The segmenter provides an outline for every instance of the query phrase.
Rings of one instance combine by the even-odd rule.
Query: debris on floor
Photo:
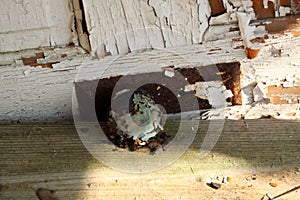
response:
[[[40,200],[59,200],[59,199],[56,195],[54,190],[45,189],[43,188],[39,188],[36,192],[36,194],[39,199]]]
[[[210,183],[207,184],[207,185],[214,189],[220,189],[221,188],[221,184],[220,183],[212,182]]]
[[[279,199],[279,197],[281,197],[287,194],[295,191],[299,189],[300,189],[300,185],[298,186],[297,186],[289,190],[278,195],[274,197],[268,193],[266,193],[266,194],[262,199],[262,200],[269,199],[267,200],[272,200]]]
[[[155,151],[164,147],[168,142],[170,137],[166,133],[163,128],[164,123],[164,119],[162,110],[155,103],[149,95],[138,93],[134,93],[132,101],[132,110],[128,113],[124,112],[121,107],[117,112],[112,110],[110,115],[109,124],[108,122],[109,130],[105,133],[111,141],[117,146],[121,148],[126,148],[131,151],[135,151],[141,149],[149,149],[151,154],[155,152]]]
[[[270,182],[269,184],[271,185],[269,186],[276,187],[278,186],[278,183],[276,182]]]

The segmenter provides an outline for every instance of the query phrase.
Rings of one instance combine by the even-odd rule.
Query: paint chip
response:
[[[276,187],[278,186],[278,183],[276,182],[270,182],[269,184],[271,185],[269,186]]]
[[[164,71],[164,75],[168,77],[174,77],[175,76],[175,72],[174,68],[173,70],[174,66],[171,66],[167,67],[162,67],[162,68]]]
[[[261,49],[260,48],[256,49],[254,49],[246,47],[247,57],[248,59],[252,59],[256,58],[259,53]]]

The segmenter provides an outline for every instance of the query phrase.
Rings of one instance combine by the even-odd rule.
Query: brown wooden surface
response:
[[[151,173],[139,175],[115,171],[105,166],[91,156],[81,142],[72,124],[56,124],[0,125],[0,173],[1,177],[0,184],[0,199],[37,199],[35,192],[38,188],[54,189],[59,199],[258,199],[267,192],[278,194],[299,184],[300,176],[300,122],[290,121],[281,121],[270,119],[262,119],[260,120],[236,121],[226,121],[221,137],[212,152],[205,159],[200,159],[198,155],[201,143],[208,125],[208,121],[202,122],[195,140],[192,145],[179,160],[162,170]],[[207,178],[231,174],[234,180],[232,184],[222,185],[221,190],[213,190],[205,184]],[[279,186],[274,189],[267,184],[274,179],[279,182]],[[296,192],[285,198],[294,200],[300,193]],[[257,180],[250,179],[256,173]]]

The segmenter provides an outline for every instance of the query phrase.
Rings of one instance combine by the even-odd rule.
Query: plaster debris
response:
[[[210,56],[212,64],[227,62],[240,61],[242,68],[241,82],[243,97],[243,104],[250,104],[242,107],[230,107],[227,118],[236,119],[244,118],[245,114],[249,118],[263,116],[258,107],[263,105],[272,111],[274,104],[265,102],[263,98],[268,98],[272,101],[299,104],[299,98],[294,95],[283,95],[273,94],[273,99],[265,95],[264,89],[258,84],[262,83],[268,86],[298,87],[300,85],[299,72],[299,39],[287,35],[287,31],[298,26],[299,19],[294,16],[290,18],[273,20],[255,21],[249,26],[249,21],[254,19],[252,1],[229,0],[230,6],[225,1],[226,13],[221,18],[211,18],[211,23],[220,23],[221,26],[211,26],[207,29],[210,12],[210,8],[207,1],[192,1],[188,3],[180,1],[161,1],[159,5],[152,1],[151,7],[146,0],[136,3],[132,1],[119,1],[110,6],[106,1],[102,7],[98,1],[84,1],[86,11],[88,29],[93,47],[103,47],[103,55],[126,53],[141,47],[160,48],[182,44],[186,46],[174,49],[188,56],[192,64],[199,63],[198,55],[207,55],[212,46],[222,47],[222,50],[213,52]],[[9,112],[12,119],[24,121],[32,119],[37,120],[47,120],[54,116],[68,117],[72,115],[69,106],[63,107],[65,101],[70,106],[70,93],[77,66],[90,67],[93,75],[95,68],[99,69],[99,65],[103,66],[113,58],[94,60],[90,58],[83,60],[81,53],[75,54],[76,59],[71,57],[71,49],[59,51],[54,50],[44,51],[45,58],[39,58],[31,64],[45,64],[53,62],[59,62],[52,65],[54,69],[30,68],[30,77],[27,68],[19,67],[24,65],[22,58],[29,58],[35,56],[36,51],[18,52],[8,55],[1,56],[1,75],[1,83],[7,87],[2,87],[1,95],[4,100],[1,110],[5,113]],[[162,53],[153,51],[153,53],[139,54],[132,54],[124,59],[120,59],[121,64],[116,67],[126,66],[129,61],[147,58],[154,60],[158,57],[160,63],[176,64],[183,66],[188,65],[174,56],[169,57]],[[239,23],[242,35],[250,34],[251,37],[241,37],[251,46],[244,46],[252,51],[256,50],[262,52],[256,59],[250,60],[244,59],[244,53],[240,48],[231,48],[236,44],[242,48],[241,40],[236,43],[231,37],[239,38],[239,31],[233,23],[236,14],[243,16]],[[272,116],[279,118],[290,118],[297,119],[300,113],[291,106],[284,109],[279,109],[275,112],[270,112]],[[277,48],[274,53],[268,48],[252,48],[257,47],[252,40],[263,34],[265,25],[268,27],[268,34],[264,46]],[[206,32],[211,35],[218,35],[209,42],[198,45],[187,46],[192,43],[197,43],[204,38],[199,36]],[[224,96],[231,96],[230,92],[221,87],[217,87],[211,92],[225,91]],[[32,95],[27,96],[32,91],[32,80],[36,80],[40,87],[35,89]],[[185,35],[187,39],[177,40],[174,32],[178,31],[180,35]],[[279,8],[281,15],[288,14],[289,8]],[[112,41],[102,42],[106,39],[125,32],[122,36],[113,37]],[[199,95],[213,101],[208,95],[198,92]],[[256,108],[260,112],[257,116],[252,113]],[[47,95],[43,93],[44,87],[48,87]],[[7,115],[1,115],[1,119],[7,119]],[[287,24],[289,27],[281,27],[280,24]],[[10,88],[13,80],[16,86]],[[253,82],[259,85],[248,86]],[[36,100],[36,96],[41,96],[40,100]],[[25,33],[24,39],[30,38]],[[201,60],[200,65],[207,62]],[[150,26],[157,28],[145,29]],[[184,90],[191,91],[191,87]],[[221,24],[227,20],[226,25]],[[63,113],[55,115],[58,111]],[[15,109],[14,113],[9,111]],[[295,32],[295,37],[299,33]],[[159,66],[157,71],[161,71]],[[164,31],[162,27],[166,27]]]
[[[207,99],[212,107],[216,108],[224,106],[229,103],[225,101],[228,98],[233,97],[233,93],[225,87],[221,81],[210,81],[208,82],[196,82],[195,84],[191,85],[190,84],[186,86],[184,90],[185,92],[193,90],[195,91],[195,95],[199,98],[203,99]]]
[[[171,67],[165,67],[161,68],[164,70],[164,75],[170,77],[174,77],[175,75],[175,70]]]
[[[207,184],[214,189],[220,189],[221,188],[221,184],[220,183],[212,182]]]
[[[245,105],[241,106],[235,106],[227,107],[225,110],[225,116],[227,119],[234,120],[239,120],[244,118],[247,113],[251,109],[251,105]]]
[[[253,94],[254,102],[258,102],[264,100],[264,99],[266,96],[267,90],[267,86],[265,84],[259,83],[258,83],[253,90]]]
[[[233,181],[232,177],[224,177],[223,179],[223,183],[228,184],[226,183],[231,183]]]
[[[291,8],[287,7],[280,6],[279,9],[279,16],[282,17],[286,16],[286,15],[291,13]]]
[[[134,104],[134,111],[131,113],[123,114],[117,113],[112,110],[111,113],[112,118],[116,121],[117,129],[129,137],[133,137],[133,141],[139,139],[143,141],[148,141],[152,137],[153,137],[163,130],[163,126],[162,121],[163,114],[160,108],[156,105],[154,101],[148,97],[141,94],[134,94],[133,102]]]
[[[287,105],[289,104],[284,105],[264,104],[257,104],[253,106],[252,106],[250,110],[248,111],[244,117],[246,119],[259,119],[263,117],[272,117],[277,119],[281,119],[283,115],[284,117],[285,115],[285,119],[292,119],[290,120],[300,119],[299,113],[297,112],[300,108],[298,103],[298,105]],[[292,116],[288,117],[289,112],[290,113],[293,112],[298,113],[294,116]]]

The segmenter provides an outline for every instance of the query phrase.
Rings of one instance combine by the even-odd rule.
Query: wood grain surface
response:
[[[180,159],[163,169],[158,171],[146,174],[133,174],[116,171],[106,166],[91,156],[80,141],[73,124],[13,124],[0,126],[0,176],[0,199],[37,199],[35,192],[40,188],[53,190],[59,199],[207,199],[258,199],[267,192],[278,193],[283,192],[298,184],[300,176],[299,170],[300,162],[300,123],[295,121],[282,121],[270,119],[259,119],[261,120],[233,121],[226,121],[223,131],[216,146],[207,157],[200,159],[198,155],[201,143],[206,132],[209,121],[201,121],[197,135],[193,143]],[[229,175],[233,177],[233,184],[223,185],[221,189],[217,191],[205,185],[207,178]],[[267,182],[276,179],[280,185],[275,189],[271,188]],[[290,195],[288,199],[295,199],[299,192]],[[168,130],[172,131],[172,127]],[[252,176],[256,176],[255,180]]]

